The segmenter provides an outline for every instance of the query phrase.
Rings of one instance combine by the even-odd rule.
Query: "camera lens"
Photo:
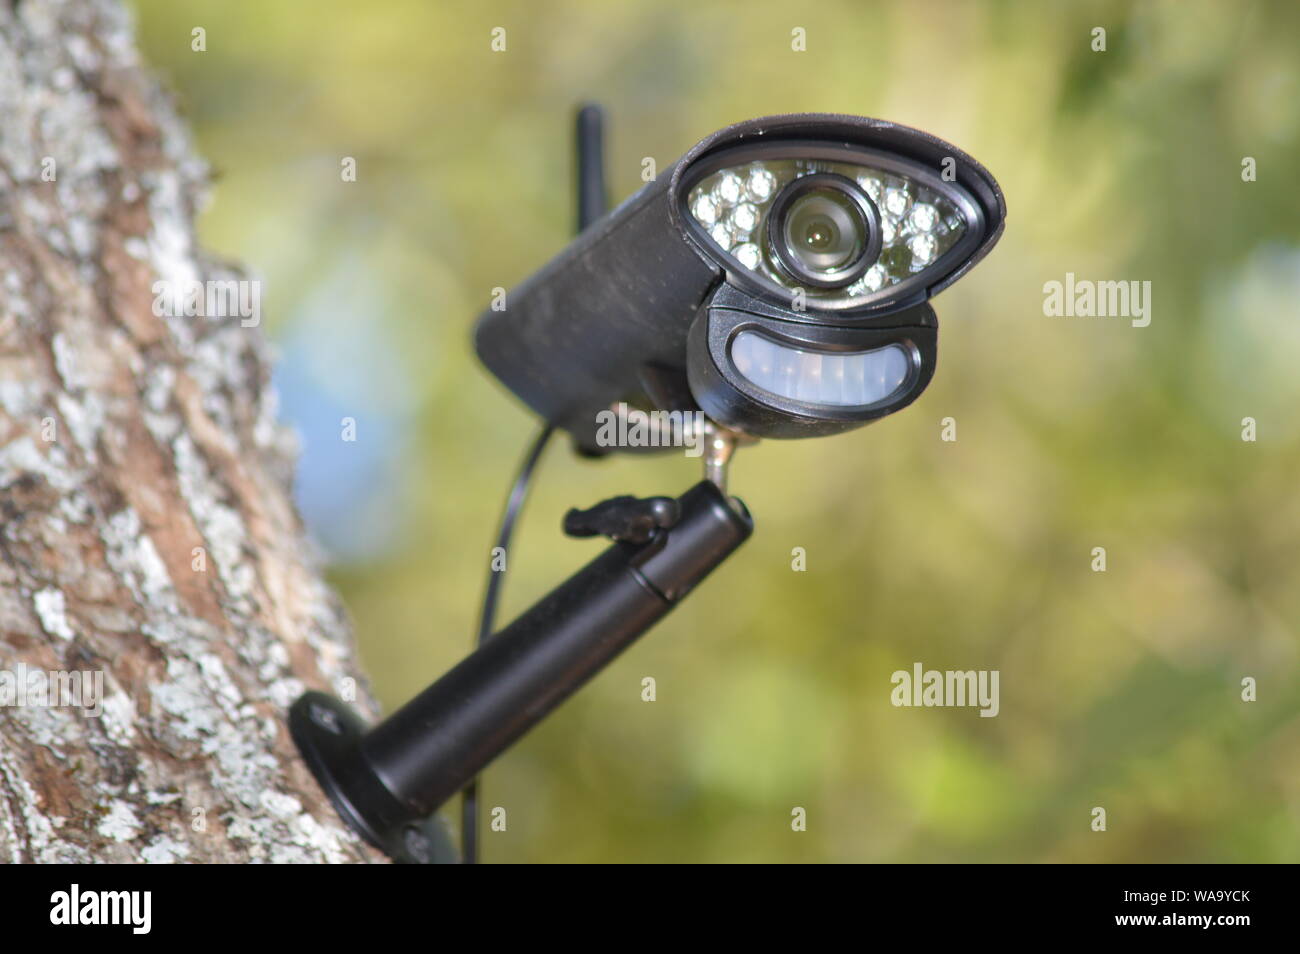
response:
[[[841,268],[861,254],[866,237],[861,217],[844,195],[831,190],[821,190],[802,195],[792,203],[785,218],[783,237],[785,244],[808,270],[819,273],[831,272]]]
[[[836,288],[850,284],[862,275],[879,253],[879,214],[870,198],[851,180],[835,174],[814,174],[795,179],[778,195],[769,218],[768,243],[777,263],[793,280],[819,288]]]

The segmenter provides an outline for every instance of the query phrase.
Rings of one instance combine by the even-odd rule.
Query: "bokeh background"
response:
[[[942,356],[933,386],[910,410],[850,435],[810,442],[766,442],[737,456],[732,485],[757,515],[757,535],[692,599],[489,771],[484,802],[508,808],[508,831],[485,836],[486,861],[1295,861],[1300,855],[1300,585],[1300,7],[1292,3],[836,2],[429,3],[424,0],[136,0],[142,52],[175,92],[218,176],[201,228],[205,243],[263,278],[266,328],[279,345],[283,412],[303,436],[298,498],[355,620],[365,664],[386,707],[400,704],[469,648],[502,499],[535,422],[473,359],[469,327],[494,286],[512,286],[561,248],[572,232],[570,126],[574,103],[594,97],[610,108],[609,177],[615,200],[636,189],[644,156],[664,167],[705,134],[742,117],[824,109],[883,117],[932,131],[981,159],[1005,187],[1010,213],[1005,238],[981,267],[938,299]],[[559,534],[562,511],[619,493],[676,493],[699,478],[698,463],[678,457],[581,462],[561,440],[549,448],[512,556],[502,619],[521,610],[600,547]],[[1001,713],[892,707],[890,674],[917,661],[929,668],[1001,670]],[[1152,281],[1153,323],[1044,317],[1043,284],[1066,276]],[[340,441],[341,417],[357,418],[358,441]],[[808,831],[791,832],[791,807],[807,808]],[[1243,677],[1258,679],[1258,702],[1240,701]],[[1108,831],[1090,831],[1092,807],[1107,808]],[[507,28],[507,52],[490,51],[490,30]],[[343,156],[357,159],[357,182],[340,181]],[[942,418],[957,419],[957,442],[940,441]],[[1241,181],[1244,156],[1258,160],[1258,182]],[[640,701],[645,675],[657,678],[657,702]],[[792,547],[807,549],[807,572],[791,571]],[[190,51],[193,27],[207,30],[207,52]],[[1107,572],[1091,571],[1095,546],[1107,548]],[[792,28],[806,29],[807,52],[791,51]],[[1258,441],[1240,439],[1246,416],[1257,419]],[[1106,53],[1089,47],[1097,26],[1107,29]]]

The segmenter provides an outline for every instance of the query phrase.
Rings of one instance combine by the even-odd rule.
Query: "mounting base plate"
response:
[[[415,820],[405,819],[400,806],[384,788],[361,756],[360,741],[368,727],[350,706],[327,694],[313,691],[304,694],[291,707],[288,720],[291,735],[304,760],[342,819],[368,842],[398,863],[425,864],[458,863],[460,859],[445,825],[437,815]]]

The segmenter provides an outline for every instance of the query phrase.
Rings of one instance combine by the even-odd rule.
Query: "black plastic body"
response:
[[[1005,202],[994,178],[970,156],[930,134],[895,124],[861,117],[819,114],[799,114],[754,120],[728,127],[700,142],[654,180],[585,231],[547,265],[507,294],[504,310],[484,312],[475,328],[476,349],[483,363],[532,409],[550,422],[571,432],[580,448],[596,453],[597,413],[626,398],[668,410],[694,410],[701,404],[688,382],[688,351],[692,326],[719,286],[732,286],[774,308],[784,309],[788,322],[844,327],[893,327],[914,322],[893,317],[918,306],[966,272],[988,252],[1004,228]],[[827,148],[870,148],[953,175],[979,209],[983,231],[970,254],[952,267],[936,272],[932,284],[909,292],[905,300],[883,300],[856,313],[820,311],[811,297],[804,312],[793,313],[789,302],[753,287],[689,225],[679,198],[693,171],[721,152],[788,142],[816,142]],[[854,422],[829,418],[823,434],[860,425],[879,413]],[[753,432],[760,436],[790,436],[778,430]],[[801,436],[809,431],[798,425],[791,429]]]
[[[644,544],[615,543],[411,701],[363,735],[358,729],[359,720],[337,701],[320,693],[309,693],[295,703],[289,719],[293,738],[342,817],[368,840],[400,861],[436,860],[432,847],[423,852],[427,857],[412,856],[408,844],[428,844],[433,837],[423,830],[427,817],[489,763],[659,620],[752,534],[753,523],[742,505],[708,482],[699,483],[679,498],[680,520]]]

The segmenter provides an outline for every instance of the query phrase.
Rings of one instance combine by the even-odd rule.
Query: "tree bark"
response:
[[[138,63],[129,17],[118,0],[0,0],[0,674],[73,672],[103,673],[102,711],[10,700],[0,710],[0,860],[37,862],[332,862],[381,860],[341,825],[294,750],[283,719],[288,705],[307,686],[356,693],[359,707],[373,716],[340,602],[321,579],[291,500],[293,438],[277,422],[264,338],[239,318],[155,316],[153,283],[243,279],[243,273],[197,248],[192,221],[208,177],[171,105]]]

